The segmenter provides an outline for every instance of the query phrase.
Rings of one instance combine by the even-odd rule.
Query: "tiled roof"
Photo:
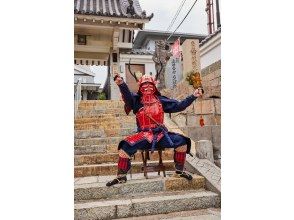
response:
[[[126,17],[125,18],[147,19],[149,19],[150,20],[153,16],[153,14],[149,15],[151,16],[146,16],[146,12],[142,10],[138,0],[134,0],[133,2],[134,10],[135,13],[133,15],[129,14],[127,14],[127,9],[129,5],[129,1],[127,0],[74,0],[74,13],[77,14],[83,14],[101,16]]]
[[[127,52],[121,51],[121,53],[126,54],[141,55],[153,55],[154,53],[154,51],[152,51],[144,49],[133,49],[130,51],[125,51]]]
[[[216,30],[216,31],[209,35],[203,40],[202,39],[201,43],[198,45],[201,46],[203,45],[215,36],[219,33],[221,33],[221,27]]]
[[[134,45],[133,48],[140,48],[144,47],[146,43],[150,40],[164,40],[168,38],[172,33],[173,32],[169,32],[157,30],[148,30],[144,29],[146,30],[139,30],[137,34],[134,41]],[[180,40],[182,44],[186,39],[199,39],[200,43],[203,39],[205,39],[207,35],[190,33],[185,33],[177,32],[172,35],[168,42],[169,43],[173,42],[180,37]]]

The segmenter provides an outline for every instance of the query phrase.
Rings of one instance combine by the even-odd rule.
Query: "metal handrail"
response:
[[[76,118],[77,113],[80,101],[81,101],[81,79],[78,79],[75,91],[74,100],[74,117]]]

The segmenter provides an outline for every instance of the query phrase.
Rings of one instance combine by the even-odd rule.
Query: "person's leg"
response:
[[[181,146],[177,146],[179,147],[175,148],[174,157],[175,166],[176,170],[176,174],[177,174],[181,177],[183,177],[189,180],[192,180],[192,176],[184,171],[184,165],[186,160],[187,146],[188,145],[183,145]]]
[[[123,183],[127,181],[127,174],[131,167],[131,155],[133,155],[137,151],[135,147],[131,147],[127,142],[124,142],[121,146],[121,147],[118,153],[119,155],[118,161],[118,165],[117,178],[113,179],[115,180],[110,181],[105,185],[107,186],[111,186],[119,183]]]
[[[175,145],[171,146],[167,139],[164,137],[160,140],[158,144],[160,147],[167,148],[174,148],[174,158],[176,173],[177,174],[181,177],[183,177],[189,180],[193,179],[192,178],[192,176],[184,171],[184,166],[185,164],[187,151],[190,149],[190,144],[189,139],[179,134],[169,132],[169,136],[172,141],[174,144]]]

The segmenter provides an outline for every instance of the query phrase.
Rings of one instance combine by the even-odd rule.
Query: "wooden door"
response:
[[[126,83],[127,83],[129,88],[131,92],[137,93],[138,89],[138,84],[135,80],[135,79],[130,73],[128,68],[128,64],[127,63],[125,68],[126,70]],[[133,73],[140,72],[143,74],[145,74],[145,65],[143,64],[131,64],[131,70]]]

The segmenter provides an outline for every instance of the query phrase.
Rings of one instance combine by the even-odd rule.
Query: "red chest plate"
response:
[[[158,126],[158,124],[163,124],[164,118],[164,113],[162,105],[158,99],[154,99],[152,102],[144,103],[143,102],[144,105],[136,114],[137,121],[140,128],[143,129],[154,128]]]

